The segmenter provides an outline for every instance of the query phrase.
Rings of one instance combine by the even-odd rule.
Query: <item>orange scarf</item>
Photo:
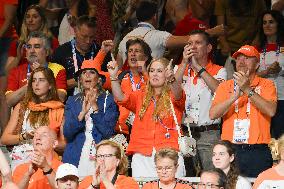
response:
[[[38,104],[37,104],[33,102],[29,102],[28,107],[31,111],[43,111],[48,109],[49,111],[49,127],[55,131],[57,133],[59,133],[60,127],[62,123],[63,119],[64,111],[64,105],[62,102],[58,101],[50,101]]]

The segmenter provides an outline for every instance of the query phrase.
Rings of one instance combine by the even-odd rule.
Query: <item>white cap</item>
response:
[[[77,167],[73,165],[68,163],[63,163],[65,164],[61,164],[58,168],[56,174],[55,180],[57,180],[69,175],[71,175],[75,176],[79,178],[78,174],[78,170]]]

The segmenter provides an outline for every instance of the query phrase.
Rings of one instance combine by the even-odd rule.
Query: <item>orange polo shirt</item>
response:
[[[139,189],[139,185],[138,184],[132,177],[128,177],[123,175],[119,175],[114,185],[116,189]],[[93,179],[92,176],[88,176],[83,179],[83,180],[80,184],[78,189],[84,189],[88,188],[91,184]],[[100,183],[100,189],[105,189],[105,187],[103,183]]]
[[[119,109],[120,114],[119,116],[118,123],[118,127],[120,128],[116,129],[125,134],[129,134],[128,126],[125,123],[129,115],[130,111],[122,106],[120,104]],[[133,91],[131,82],[129,74],[126,74],[121,83],[121,88],[124,94],[125,93],[129,93]],[[143,76],[143,80],[140,79],[142,78],[138,75],[135,76],[133,76],[133,78],[135,85],[139,83],[140,83],[141,88],[140,86],[140,90],[141,89],[145,88],[147,81],[147,76]]]
[[[255,105],[251,101],[250,106],[250,114],[248,118],[250,119],[249,135],[248,144],[268,144],[271,138],[270,133],[270,127],[271,117],[260,112]],[[251,87],[254,88],[257,93],[262,97],[267,100],[276,102],[277,100],[276,88],[273,82],[267,79],[261,78],[256,76],[251,84]],[[234,103],[223,117],[223,122],[221,139],[226,140],[233,141],[234,121],[237,117],[237,114],[235,112],[235,105]],[[212,103],[212,107],[230,98],[234,93],[234,84],[233,80],[229,80],[224,82],[219,85],[216,91],[215,97]],[[238,119],[246,119],[247,117],[246,112],[248,100],[248,96],[245,94],[239,98],[238,103],[239,112]]]
[[[156,182],[149,182],[144,185],[143,185],[142,189],[159,189],[159,186],[158,181],[154,181]],[[174,188],[175,189],[192,189],[192,187],[186,184],[180,183],[182,181],[178,180],[177,181],[177,182]]]
[[[171,147],[177,150],[179,149],[178,144],[178,135],[175,123],[172,114],[166,116],[162,119],[162,123],[153,119],[154,106],[154,102],[151,100],[147,109],[142,119],[139,118],[139,112],[142,106],[143,100],[146,94],[145,90],[141,89],[143,90],[131,92],[129,94],[125,94],[125,99],[117,104],[124,106],[124,107],[135,113],[135,117],[131,134],[130,139],[129,145],[127,149],[128,154],[140,153],[146,156],[150,156],[152,153],[153,147],[157,150],[164,147]],[[184,109],[185,99],[185,95],[183,92],[181,99],[177,100],[171,95],[171,99],[174,106],[175,112],[179,123],[181,123],[182,114]],[[170,138],[166,138],[165,135],[167,133],[167,129],[163,126],[169,127]]]
[[[31,177],[29,181],[28,189],[52,189],[52,188],[49,183],[47,178],[43,173],[42,169],[38,169]],[[13,173],[13,183],[14,181],[17,185],[20,182],[26,172],[28,172],[30,164],[31,163],[26,163],[18,166],[16,168]],[[57,169],[57,168],[63,163],[56,158],[53,158],[51,166],[55,173]]]

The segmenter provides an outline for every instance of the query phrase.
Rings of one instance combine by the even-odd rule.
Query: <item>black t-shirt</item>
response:
[[[52,56],[52,61],[61,65],[65,68],[66,72],[66,76],[67,80],[72,79],[74,78],[75,72],[75,68],[74,64],[72,47],[74,43],[74,39],[70,41],[65,43],[61,45],[55,50],[53,55]],[[75,47],[75,51],[78,69],[80,69],[84,60],[89,60],[87,59],[95,58],[100,49],[99,45],[95,43],[93,43],[92,47],[91,45],[90,51],[85,54],[85,56],[82,55]],[[111,61],[111,57],[110,53],[108,53],[104,60],[104,62],[102,66],[102,70],[105,71],[107,70],[106,66],[109,61]],[[68,95],[67,93],[68,96],[73,95],[73,93],[74,89],[70,89],[67,91]]]

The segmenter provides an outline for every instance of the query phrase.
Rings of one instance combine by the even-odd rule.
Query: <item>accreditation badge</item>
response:
[[[233,143],[248,143],[249,135],[250,120],[248,119],[235,119],[234,122],[233,139]]]

